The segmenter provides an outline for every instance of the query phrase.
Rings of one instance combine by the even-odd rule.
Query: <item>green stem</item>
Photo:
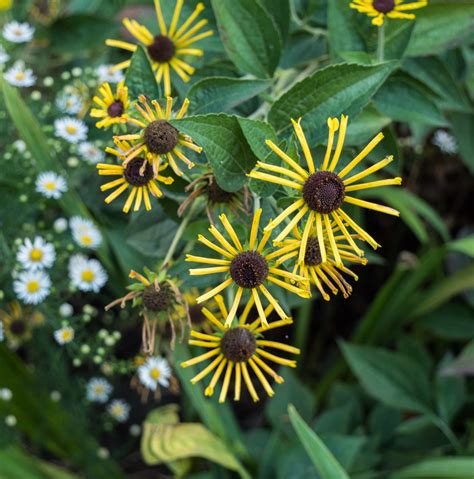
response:
[[[163,266],[167,265],[170,261],[175,253],[177,246],[183,234],[197,207],[199,202],[195,201],[191,207],[189,211],[184,217],[180,225],[177,230],[172,242],[163,261]]]
[[[447,438],[458,455],[462,453],[462,447],[459,441],[452,430],[447,423],[443,421],[440,417],[434,416],[430,416],[430,418],[433,422]]]
[[[380,63],[384,61],[385,39],[385,23],[383,23],[378,29],[378,36],[377,57],[379,63]]]

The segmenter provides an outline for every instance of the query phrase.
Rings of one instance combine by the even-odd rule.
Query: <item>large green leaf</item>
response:
[[[297,435],[311,460],[318,471],[321,479],[349,479],[349,477],[342,467],[317,435],[304,421],[298,413],[295,407],[291,403],[288,407],[288,411],[291,423]]]
[[[410,357],[379,348],[364,346],[341,342],[341,348],[346,360],[353,372],[358,378],[365,390],[371,395],[387,405],[398,409],[428,413],[432,412],[432,406],[430,394],[430,385],[428,379],[418,365]]]
[[[271,76],[279,62],[281,51],[281,38],[273,20],[262,6],[254,0],[211,0],[222,40],[228,55],[234,64],[242,71],[262,78]]]
[[[447,245],[450,250],[460,252],[465,254],[474,259],[474,234],[469,235],[451,242]]]
[[[148,56],[144,49],[140,44],[137,48],[132,57],[131,62],[125,77],[125,83],[128,88],[129,95],[132,101],[137,100],[139,95],[145,95],[152,99],[157,99],[161,96],[160,92],[160,88],[156,81]]]
[[[257,0],[266,10],[268,14],[272,17],[280,33],[282,40],[285,41],[287,37],[290,25],[291,17],[290,0]]]
[[[474,458],[470,457],[443,457],[441,458],[429,459],[407,467],[391,475],[389,479],[472,479],[474,475]]]
[[[223,114],[210,114],[204,115],[191,116],[181,120],[171,120],[172,124],[181,131],[191,136],[195,142],[203,148],[215,176],[220,187],[229,192],[238,191],[246,181],[246,174],[254,167],[256,159],[243,134],[237,117]]]
[[[474,19],[474,6],[471,0],[458,0],[454,2],[450,0],[446,0],[441,2],[431,3],[426,7],[415,11],[417,18],[414,33],[408,49],[408,54],[411,56],[438,54],[445,49],[452,48],[464,41],[472,31],[472,27]]]
[[[463,113],[454,113],[449,116],[452,127],[452,131],[458,143],[459,153],[464,163],[471,173],[474,174],[474,136],[472,133],[474,130],[474,114],[470,113],[469,114]]]
[[[322,69],[298,83],[280,97],[273,105],[269,113],[269,120],[277,130],[281,131],[291,126],[290,119],[303,117],[302,124],[308,137],[313,141],[317,139],[321,140],[326,137],[327,132],[325,127],[328,117],[339,117],[342,113],[354,116],[361,112],[364,107],[382,84],[395,66],[393,62],[372,66],[366,66],[350,64],[339,64]]]
[[[271,80],[246,79],[226,77],[211,77],[196,82],[191,88],[188,94],[191,110],[193,114],[219,113],[228,111],[242,103],[266,90],[271,84]]]

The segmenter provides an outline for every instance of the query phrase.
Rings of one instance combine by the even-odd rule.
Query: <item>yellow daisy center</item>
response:
[[[86,270],[84,271],[83,271],[81,276],[83,281],[88,282],[92,282],[94,279],[94,272],[90,270]]]
[[[15,75],[15,79],[19,81],[24,80],[26,76],[27,75],[23,72],[17,72]]]
[[[161,375],[160,369],[154,368],[150,370],[150,377],[154,380],[156,381]]]
[[[55,182],[51,181],[50,182],[46,182],[44,186],[45,186],[46,189],[51,191],[56,189],[56,185]]]
[[[100,394],[101,394],[104,392],[104,388],[103,385],[96,385],[95,388],[95,393]]]
[[[61,334],[63,341],[68,341],[72,339],[72,332],[68,330],[66,330],[61,333]]]
[[[88,245],[92,244],[92,238],[88,235],[85,235],[81,236],[81,241],[84,245]]]
[[[77,132],[77,128],[74,126],[70,125],[66,127],[66,129],[67,133],[71,134],[75,134]]]
[[[30,293],[34,293],[38,291],[40,287],[40,285],[39,281],[35,280],[31,280],[33,281],[28,282],[26,286],[27,291]]]
[[[43,257],[43,253],[40,249],[36,248],[33,248],[30,253],[30,258],[31,260],[36,262],[40,261]]]

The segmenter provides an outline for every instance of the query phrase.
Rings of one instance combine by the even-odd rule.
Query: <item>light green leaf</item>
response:
[[[412,311],[411,315],[415,317],[419,315],[425,314],[437,308],[458,294],[459,294],[466,290],[474,288],[474,264],[471,264],[457,271],[457,272],[435,283],[419,302],[416,308]]]
[[[247,179],[246,174],[254,167],[256,160],[243,134],[237,117],[223,114],[208,114],[188,117],[180,120],[174,120],[170,122],[181,131],[191,136],[195,142],[203,148],[215,176],[220,187],[229,192],[237,191],[243,186]]]
[[[407,467],[391,475],[389,479],[472,479],[474,468],[474,458],[470,457],[443,457],[439,458],[429,459]]]
[[[450,0],[446,0],[442,2],[431,3],[426,7],[420,9],[415,12],[417,18],[414,32],[408,50],[408,55],[415,56],[437,54],[446,49],[453,48],[463,42],[472,31],[472,27],[474,16],[474,6],[471,0],[458,0],[454,2]]]
[[[129,96],[132,101],[138,100],[139,95],[144,95],[152,99],[157,99],[161,97],[160,88],[156,81],[155,75],[153,71],[147,54],[142,46],[139,44],[131,59],[131,63],[127,71],[125,78],[125,84],[128,88]]]
[[[430,385],[428,379],[423,372],[411,358],[403,355],[379,348],[364,346],[341,342],[341,348],[346,360],[368,394],[388,405],[398,409],[428,413],[432,411],[430,392]]]
[[[374,104],[381,113],[397,121],[410,122],[412,121],[434,126],[445,126],[447,122],[436,105],[433,98],[430,97],[429,92],[419,84],[408,77],[404,75],[398,74],[397,76],[389,79],[380,89],[374,97]]]
[[[273,105],[269,113],[269,121],[277,130],[282,131],[291,126],[290,118],[298,119],[303,116],[302,123],[303,127],[310,140],[323,139],[327,136],[326,124],[328,117],[338,117],[343,113],[353,117],[362,111],[362,110],[385,80],[394,67],[394,63],[390,62],[374,66],[366,66],[350,64],[339,64],[322,69],[298,83],[280,97]]]
[[[472,258],[474,258],[474,234],[467,236],[462,238],[451,242],[447,244],[449,250],[455,251],[466,254]]]
[[[295,407],[291,403],[288,407],[288,411],[291,423],[297,435],[311,460],[318,471],[321,479],[349,479],[349,477],[342,467],[337,461],[326,446],[304,421],[298,413]]]
[[[273,20],[262,6],[254,0],[211,0],[219,29],[221,38],[230,59],[241,71],[263,78],[271,76],[279,62],[281,51],[281,38]]]
[[[245,79],[226,77],[212,77],[203,79],[195,83],[189,91],[188,96],[190,103],[190,107],[193,114],[218,113],[229,111],[233,108],[266,90],[271,84],[271,80]]]

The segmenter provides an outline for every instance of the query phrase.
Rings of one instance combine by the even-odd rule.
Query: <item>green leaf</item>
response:
[[[86,51],[97,47],[98,44],[102,44],[116,29],[116,24],[112,19],[102,18],[97,15],[78,14],[69,16],[59,17],[49,28],[50,44],[50,48],[56,52],[73,54],[83,56]],[[87,30],[87,34],[83,33]]]
[[[188,92],[192,114],[219,113],[228,111],[233,108],[266,90],[271,84],[271,80],[243,79],[227,77],[214,77],[203,79],[195,83]]]
[[[311,430],[298,413],[295,407],[291,403],[288,407],[288,411],[291,423],[297,435],[311,460],[318,471],[321,479],[350,479],[347,474],[318,436]]]
[[[269,121],[277,130],[282,131],[291,126],[290,118],[296,119],[303,116],[302,123],[310,140],[323,139],[327,136],[326,125],[328,117],[338,117],[343,113],[353,117],[362,111],[362,110],[385,80],[394,67],[394,63],[390,62],[374,66],[366,66],[350,64],[341,64],[330,66],[318,71],[298,83],[280,97],[273,105],[269,113]]]
[[[457,271],[457,272],[435,283],[419,302],[416,308],[412,311],[411,315],[415,317],[419,315],[425,314],[435,309],[455,296],[469,289],[474,288],[474,264],[471,264]]]
[[[236,66],[242,71],[262,78],[271,76],[278,64],[281,53],[281,38],[273,20],[262,6],[254,0],[211,0],[223,44],[229,57]]]
[[[384,58],[387,60],[398,60],[403,58],[410,43],[414,30],[415,22],[388,22],[385,33],[385,45]]]
[[[196,144],[204,148],[204,151],[219,185],[223,189],[230,192],[238,191],[245,183],[247,179],[246,174],[254,167],[256,160],[243,134],[237,117],[223,114],[210,114],[187,117],[183,119],[170,121],[176,128],[192,137]]]
[[[474,234],[467,236],[462,238],[451,242],[447,244],[448,250],[456,251],[467,255],[474,259]]]
[[[441,374],[448,376],[470,376],[474,375],[474,340],[471,340],[463,349],[459,355],[451,362],[443,367]]]
[[[474,136],[472,133],[474,130],[474,114],[452,113],[449,117],[452,127],[452,131],[458,143],[460,156],[462,160],[471,173],[474,174]]]
[[[129,96],[132,101],[138,100],[139,95],[145,95],[152,99],[157,99],[161,97],[160,87],[157,83],[149,58],[144,48],[139,44],[131,59],[131,63],[127,71],[125,78],[125,84],[128,88]]]
[[[412,121],[434,126],[445,126],[447,122],[431,97],[428,90],[421,85],[404,75],[398,74],[397,76],[389,79],[380,89],[374,97],[374,104],[381,113],[397,121],[410,122]]]
[[[290,0],[257,0],[265,9],[268,15],[272,17],[279,31],[281,38],[284,42],[287,38],[290,26],[291,15],[290,4]]]
[[[428,413],[432,411],[430,392],[430,385],[428,379],[419,367],[416,362],[406,356],[379,348],[357,345],[341,342],[341,348],[345,358],[353,372],[357,377],[368,394],[388,405],[398,409]]]
[[[154,465],[165,463],[171,463],[194,457],[204,458],[231,470],[238,472],[241,478],[250,479],[248,474],[234,455],[222,441],[200,423],[179,423],[179,417],[171,410],[169,405],[151,412],[149,416],[145,421],[143,427],[142,451],[146,449],[145,459],[147,464]],[[164,417],[160,417],[163,413]]]
[[[463,406],[466,400],[466,392],[465,381],[463,377],[454,377],[443,374],[442,370],[443,366],[449,366],[450,359],[446,356],[439,366],[438,373],[436,377],[436,398],[438,415],[446,424],[450,424]]]
[[[429,459],[407,467],[391,475],[389,479],[472,479],[474,468],[474,458],[470,457],[443,457],[439,458]]]
[[[453,48],[463,42],[472,31],[472,25],[474,17],[474,6],[470,0],[460,0],[453,2],[449,0],[441,2],[431,3],[426,7],[420,9],[415,12],[417,18],[414,33],[408,49],[408,55],[413,56],[437,54],[449,48]]]
[[[469,340],[474,338],[474,317],[472,309],[468,306],[461,303],[449,303],[429,313],[418,322],[425,330],[438,337],[448,340]]]

